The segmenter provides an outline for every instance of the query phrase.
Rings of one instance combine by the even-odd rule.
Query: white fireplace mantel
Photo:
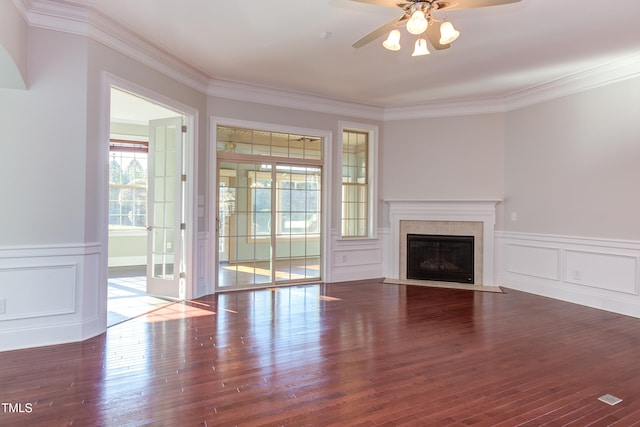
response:
[[[494,231],[496,212],[496,204],[501,200],[384,200],[389,206],[389,214],[391,229],[391,244],[395,246],[390,252],[392,258],[390,267],[390,271],[393,279],[400,279],[400,221],[460,221],[481,222],[483,226],[483,243],[482,282],[484,286],[494,286]]]

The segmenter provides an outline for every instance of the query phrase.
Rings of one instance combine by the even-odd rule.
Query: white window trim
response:
[[[377,239],[377,229],[378,173],[378,139],[379,129],[377,125],[372,125],[354,122],[344,121],[339,121],[339,148],[338,152],[340,171],[342,171],[342,166],[343,162],[342,155],[343,131],[350,130],[365,132],[368,134],[368,142],[369,146],[367,179],[369,184],[368,193],[368,213],[369,217],[368,225],[367,236],[357,237],[349,237],[342,236],[342,230],[341,226],[342,220],[342,208],[338,209],[339,215],[338,221],[339,227],[338,232],[339,240],[355,240],[359,241],[369,239]],[[337,206],[342,206],[341,191],[337,192],[339,197]],[[342,186],[342,180],[340,177],[338,185]]]

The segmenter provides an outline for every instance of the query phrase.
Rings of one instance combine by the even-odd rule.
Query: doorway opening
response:
[[[185,115],[118,87],[110,86],[110,97],[108,238],[108,271],[107,326],[113,325],[164,306],[184,297],[185,246],[184,241],[186,156]]]
[[[220,126],[216,127],[217,145],[217,225],[217,272],[216,289],[221,291],[321,281],[323,229],[323,164],[324,138],[319,136]]]

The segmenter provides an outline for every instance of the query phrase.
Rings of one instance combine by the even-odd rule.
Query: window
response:
[[[276,126],[271,130],[252,129],[253,123],[237,122],[239,126],[221,125],[215,123],[216,145],[212,163],[216,164],[218,195],[217,238],[218,246],[217,289],[260,287],[273,283],[319,280],[323,266],[323,205],[324,167],[325,149],[330,156],[330,144],[325,144],[326,138],[330,138],[331,132],[292,128],[290,133]],[[257,124],[268,129],[271,125]]]
[[[321,182],[320,168],[282,165],[277,165],[276,170],[275,200],[276,224],[275,231],[277,235],[298,235],[303,236],[320,232]],[[271,236],[271,191],[272,187],[271,178],[271,172],[252,172],[249,175],[251,206],[249,214],[251,234],[257,236]],[[271,165],[261,165],[261,169],[271,170]]]
[[[318,163],[322,160],[324,139],[314,136],[238,128],[222,126],[217,126],[217,143],[216,150],[220,153],[228,153],[294,159],[303,159]]]
[[[376,128],[347,125],[342,126],[342,183],[341,236],[345,238],[352,238],[373,237],[375,233],[375,217],[374,204],[376,197],[376,189],[373,183],[374,170],[376,165],[375,159],[376,147]]]
[[[135,141],[119,139],[110,139],[109,181],[109,229],[134,229],[146,227],[147,222],[146,218],[147,202],[147,164],[148,142],[144,141]]]

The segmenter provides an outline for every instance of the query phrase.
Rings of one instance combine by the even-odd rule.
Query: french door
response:
[[[148,232],[147,293],[182,299],[184,291],[181,287],[181,274],[184,270],[183,261],[183,219],[184,215],[183,190],[183,144],[182,117],[164,119],[149,121],[149,167],[147,212]]]
[[[217,220],[218,240],[218,289],[237,289],[320,280],[321,263],[322,197],[322,167],[308,162],[283,161],[264,158],[265,161],[219,160],[217,165],[218,185],[218,213]]]

